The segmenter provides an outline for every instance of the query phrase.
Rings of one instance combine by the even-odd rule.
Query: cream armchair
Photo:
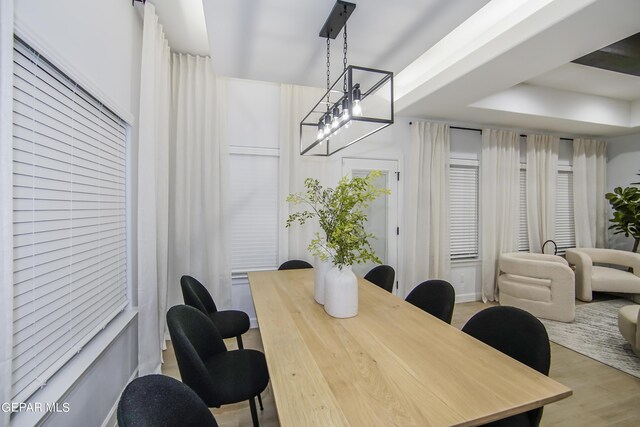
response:
[[[568,262],[575,265],[576,297],[583,301],[592,301],[592,291],[614,292],[640,294],[640,254],[621,250],[592,248],[580,248],[576,249],[567,249],[566,258]],[[625,270],[593,264],[606,264],[626,267]],[[633,268],[633,273],[626,271],[629,267]]]
[[[500,274],[498,278],[499,298],[500,304],[517,307],[525,310],[537,317],[567,322],[573,321],[575,317],[575,299],[574,274],[564,258],[553,255],[530,253],[507,253],[501,255],[499,262]]]
[[[640,357],[640,329],[638,329],[638,320],[640,320],[640,305],[631,305],[620,308],[618,316],[618,324],[621,335],[630,343],[634,353]]]

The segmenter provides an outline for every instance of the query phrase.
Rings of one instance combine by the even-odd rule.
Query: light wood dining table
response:
[[[486,345],[363,279],[359,279],[359,314],[351,319],[331,318],[313,298],[313,269],[249,272],[249,280],[278,415],[281,426],[420,426],[477,425],[526,411],[564,398],[572,394],[569,388]]]

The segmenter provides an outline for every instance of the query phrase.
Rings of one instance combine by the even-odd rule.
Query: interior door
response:
[[[373,233],[377,237],[369,242],[382,263],[392,266],[396,272],[396,283],[398,274],[397,256],[398,236],[398,162],[394,160],[377,160],[344,158],[343,163],[343,175],[364,177],[374,170],[379,170],[382,174],[377,180],[376,185],[390,190],[391,194],[387,196],[382,196],[375,200],[366,210],[367,220],[365,227],[368,233]],[[353,271],[359,276],[363,276],[377,264],[371,263],[353,265]],[[394,289],[394,294],[397,290],[397,285]]]

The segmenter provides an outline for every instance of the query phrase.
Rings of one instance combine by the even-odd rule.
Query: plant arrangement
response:
[[[339,268],[369,261],[381,262],[374,252],[368,240],[376,237],[366,232],[365,227],[367,219],[364,210],[380,195],[390,194],[389,189],[375,187],[375,180],[382,175],[380,171],[372,171],[365,177],[341,178],[336,188],[325,188],[315,179],[309,178],[305,180],[305,192],[290,194],[286,200],[291,203],[308,205],[310,209],[290,214],[286,222],[286,227],[290,227],[292,223],[296,222],[303,226],[308,219],[317,218],[324,235],[317,232],[308,247],[311,254],[320,257],[323,261],[330,260]]]
[[[612,223],[608,228],[614,230],[614,234],[623,234],[627,237],[631,236],[634,240],[632,252],[637,252],[640,241],[640,188],[636,186],[640,183],[633,183],[628,188],[616,187],[613,192],[607,193],[605,196],[611,205],[614,211],[614,217],[608,221]]]

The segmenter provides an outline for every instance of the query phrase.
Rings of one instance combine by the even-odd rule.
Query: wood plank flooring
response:
[[[552,355],[550,376],[571,388],[574,395],[545,407],[541,426],[640,426],[640,379],[634,377],[598,362],[551,342]],[[212,410],[220,427],[252,426],[248,402],[244,402]],[[262,395],[265,410],[259,413],[259,422],[262,427],[274,427],[279,425],[270,385]],[[480,302],[456,304],[452,324],[460,328],[472,315],[488,306]],[[180,378],[171,342],[167,342],[168,348],[163,354],[164,360],[162,370],[165,375]],[[263,349],[258,329],[253,329],[243,336],[245,348]],[[227,348],[232,349],[236,348],[235,339],[226,340]]]

